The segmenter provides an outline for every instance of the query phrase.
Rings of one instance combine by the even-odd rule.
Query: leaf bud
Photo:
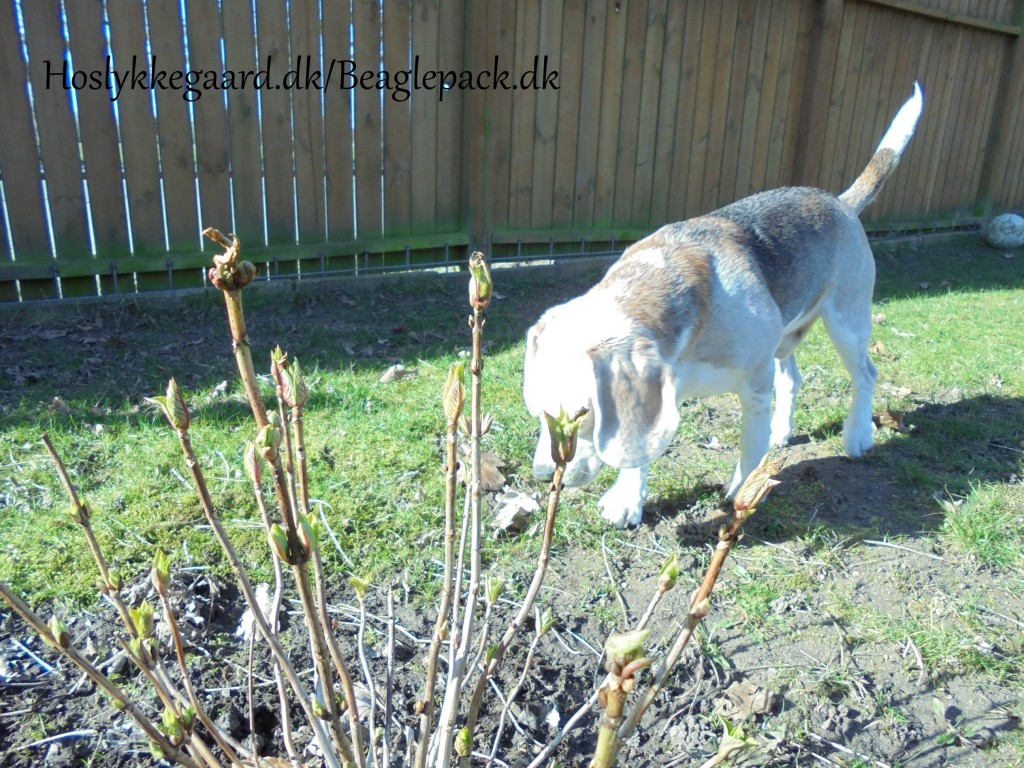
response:
[[[255,440],[255,446],[261,457],[271,464],[275,463],[278,457],[283,437],[279,423],[272,419],[271,422],[261,428]]]
[[[68,627],[65,622],[56,615],[53,615],[50,620],[48,626],[52,637],[48,639],[48,643],[59,649],[67,649],[70,645],[70,632]]]
[[[317,520],[310,514],[299,513],[298,518],[299,525],[298,528],[299,539],[306,551],[307,556],[317,551],[320,539],[319,524]]]
[[[677,555],[673,553],[664,564],[661,568],[659,573],[658,588],[661,593],[665,593],[674,587],[679,577],[679,568]]]
[[[578,431],[587,413],[587,409],[582,409],[571,417],[562,409],[556,419],[545,411],[543,415],[547,424],[550,436],[552,458],[556,465],[563,466],[567,465],[574,457],[576,450]]]
[[[165,395],[150,398],[146,398],[147,402],[156,404],[161,410],[172,427],[180,431],[187,431],[190,424],[190,413],[181,391],[175,379],[170,378]]]
[[[467,727],[463,727],[456,735],[454,744],[456,753],[461,757],[469,757],[472,751],[473,741],[473,737],[471,732]]]
[[[348,581],[355,591],[359,600],[362,602],[365,598],[371,584],[370,578],[363,578],[356,576],[351,576]]]
[[[182,712],[182,724],[186,730],[191,731],[195,722],[197,714],[195,707],[190,703]]]
[[[606,639],[604,647],[605,653],[610,663],[620,668],[643,656],[643,644],[651,632],[650,628],[641,630],[635,630],[619,634],[612,634]]]
[[[261,485],[263,476],[264,466],[264,459],[254,443],[249,445],[246,451],[244,460],[246,473],[250,478],[255,486]]]
[[[469,283],[469,299],[471,307],[479,311],[486,311],[491,301],[493,293],[493,285],[490,267],[484,255],[479,252],[475,252],[470,256],[469,265],[471,276]]]
[[[450,366],[447,380],[444,387],[442,399],[444,411],[449,427],[453,426],[459,422],[466,400],[466,393],[463,381],[465,365],[461,363],[457,363]]]
[[[486,595],[488,604],[494,606],[497,602],[505,588],[506,582],[502,579],[488,577],[486,584]]]
[[[271,527],[268,533],[268,540],[277,557],[283,562],[290,563],[291,559],[289,553],[289,540],[286,532],[280,524],[274,523]]]
[[[143,638],[148,638],[152,636],[154,627],[154,611],[152,605],[148,600],[144,600],[137,608],[129,609],[129,614],[138,637]]]
[[[775,486],[781,483],[773,477],[773,472],[778,471],[775,466],[767,464],[767,455],[759,465],[746,479],[738,491],[734,499],[734,508],[737,513],[748,512],[743,517],[748,517]]]
[[[537,622],[537,634],[540,638],[553,628],[557,621],[557,619],[553,614],[550,607],[545,607],[545,609],[539,614]]]
[[[152,583],[158,595],[166,597],[169,586],[171,566],[172,558],[161,550],[157,550],[154,557],[154,562],[151,571],[151,577]]]
[[[110,569],[108,572],[108,579],[106,585],[108,591],[113,592],[119,592],[123,587],[123,578],[119,570],[120,569]]]
[[[184,738],[184,732],[182,726],[177,717],[170,709],[165,709],[162,714],[161,719],[161,729],[172,745],[177,746],[183,742]]]

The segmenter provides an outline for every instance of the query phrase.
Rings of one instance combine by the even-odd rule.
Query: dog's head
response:
[[[558,414],[561,409],[570,414],[587,407],[588,413],[578,434],[576,455],[567,468],[564,481],[567,486],[582,486],[594,480],[604,463],[620,469],[646,465],[664,451],[675,434],[679,420],[676,404],[676,382],[674,373],[651,339],[637,333],[624,318],[608,315],[596,316],[588,302],[581,299],[551,309],[528,331],[524,367],[524,397],[529,413],[540,418],[541,430],[532,468],[539,479],[550,479],[554,472],[549,433],[542,413]]]

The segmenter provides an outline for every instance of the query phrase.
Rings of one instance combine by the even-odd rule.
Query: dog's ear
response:
[[[598,455],[605,463],[618,468],[638,467],[648,464],[665,450],[676,432],[679,422],[679,415],[675,398],[676,386],[674,373],[648,338],[637,338],[627,345],[601,346],[591,351],[595,380],[594,414],[595,418],[594,441]]]
[[[535,364],[539,346],[539,338],[544,326],[544,320],[541,319],[527,331],[526,348],[524,363],[524,381],[523,386],[524,400],[528,410],[531,415],[539,416],[543,408],[541,386]]]

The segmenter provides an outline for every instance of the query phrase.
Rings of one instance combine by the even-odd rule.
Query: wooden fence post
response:
[[[845,0],[818,0],[806,67],[807,74],[800,109],[797,146],[801,148],[796,154],[792,176],[794,184],[818,186],[821,163],[824,150],[826,125],[829,113],[828,106],[834,78],[836,62],[836,54],[844,9]]]

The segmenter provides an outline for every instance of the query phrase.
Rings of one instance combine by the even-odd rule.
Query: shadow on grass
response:
[[[777,543],[805,535],[823,526],[840,537],[859,538],[912,536],[942,528],[944,517],[937,500],[966,496],[974,486],[1024,483],[1024,399],[984,395],[948,403],[926,403],[905,414],[906,431],[876,445],[868,455],[858,460],[835,453],[836,441],[820,442],[799,434],[778,456],[786,462],[777,478],[782,482],[760,512],[746,524],[746,532]],[[720,501],[718,486],[701,482],[672,496],[648,499],[644,524],[653,524],[659,519],[677,522],[676,537],[685,547],[705,544],[731,515],[731,506]],[[835,430],[823,427],[814,434],[833,435],[842,427],[834,424]]]

